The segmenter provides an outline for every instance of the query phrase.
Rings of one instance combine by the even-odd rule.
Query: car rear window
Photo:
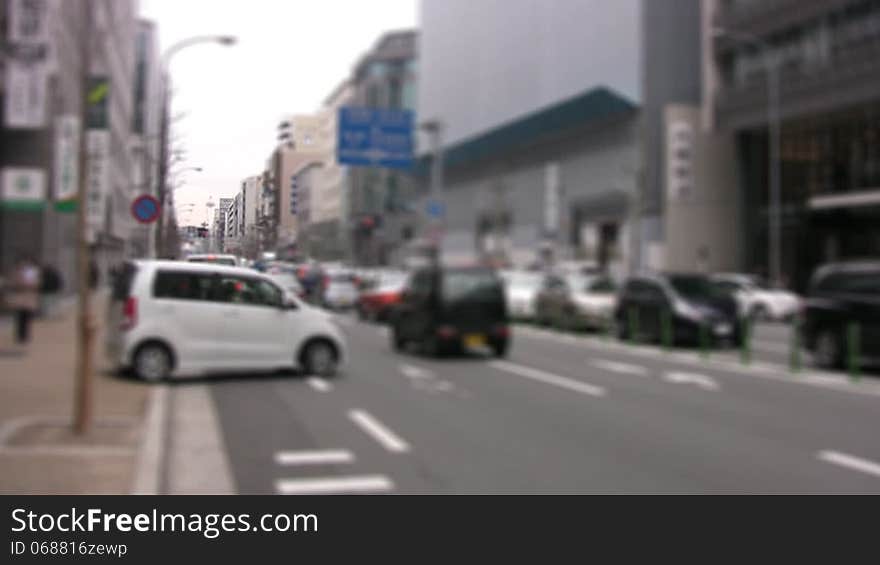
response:
[[[872,295],[880,295],[880,272],[860,272],[856,273],[838,273],[827,276],[819,281],[816,289],[823,292],[831,292]]]
[[[490,301],[503,299],[503,292],[501,280],[493,271],[483,270],[465,270],[461,271],[448,271],[443,274],[442,294],[445,301]]]

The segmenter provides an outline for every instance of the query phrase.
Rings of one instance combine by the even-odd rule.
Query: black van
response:
[[[845,262],[825,265],[816,270],[811,280],[805,301],[801,331],[805,347],[813,353],[816,364],[826,368],[838,368],[844,365],[847,354],[851,347],[850,338],[852,327],[858,331],[858,354],[861,364],[875,364],[880,356],[880,260]]]
[[[417,270],[411,276],[403,292],[399,303],[392,312],[390,333],[392,347],[396,350],[402,349],[407,343],[416,342],[430,355],[439,355],[445,352],[458,351],[466,347],[488,346],[496,356],[505,356],[510,342],[510,332],[502,280],[494,270],[482,267],[458,268],[429,267]]]

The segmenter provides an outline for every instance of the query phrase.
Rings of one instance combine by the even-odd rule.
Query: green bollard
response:
[[[638,332],[638,310],[634,307],[630,307],[628,312],[629,338],[631,344],[635,344],[637,341],[636,337]]]
[[[752,333],[751,321],[749,317],[745,316],[741,322],[741,361],[743,365],[750,365],[752,357],[751,342],[751,331]]]
[[[666,352],[670,351],[672,347],[672,318],[670,310],[664,310],[661,314],[662,318],[661,322],[662,324],[661,330],[663,347]]]
[[[860,329],[859,324],[855,322],[848,323],[847,342],[847,357],[849,373],[852,380],[859,380],[860,376],[860,361],[859,357],[860,341]]]
[[[800,329],[796,320],[792,324],[792,328],[790,350],[790,369],[792,373],[796,373],[800,372],[802,365],[801,361],[800,342]]]
[[[708,361],[709,355],[709,345],[708,326],[705,324],[700,324],[699,332],[699,336],[700,354],[703,359]]]

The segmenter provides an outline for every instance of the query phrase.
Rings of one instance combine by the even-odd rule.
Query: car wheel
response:
[[[358,308],[357,306],[357,316],[359,320],[363,321],[366,319],[366,315],[363,308],[359,306]]]
[[[171,355],[166,346],[157,343],[150,343],[140,347],[135,354],[133,361],[133,369],[135,376],[142,380],[149,382],[157,382],[165,379],[170,375],[173,364]]]
[[[614,320],[615,332],[617,338],[621,341],[625,341],[629,339],[629,334],[626,323],[618,319]]]
[[[403,350],[405,343],[404,339],[402,338],[396,325],[392,325],[389,332],[391,344],[392,349],[399,352]]]
[[[312,341],[308,344],[302,354],[302,366],[306,373],[321,376],[332,376],[336,374],[338,360],[336,350],[330,342],[323,340]]]
[[[501,358],[506,357],[509,347],[509,343],[506,341],[502,342],[499,342],[492,345],[492,350],[495,357]]]
[[[770,318],[769,310],[767,309],[766,305],[762,304],[758,304],[753,306],[750,313],[750,316],[753,321],[768,321]]]
[[[816,339],[814,353],[814,359],[817,365],[823,368],[830,369],[843,367],[843,352],[842,341],[838,333],[830,329],[822,329]]]

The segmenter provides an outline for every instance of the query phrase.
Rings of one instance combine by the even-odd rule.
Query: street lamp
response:
[[[161,70],[165,78],[162,96],[160,144],[159,183],[159,201],[164,203],[167,191],[168,159],[168,131],[170,95],[170,75],[168,71],[172,57],[184,49],[196,45],[204,43],[213,43],[225,46],[231,46],[237,43],[236,37],[229,35],[209,35],[205,36],[196,36],[177,42],[166,50],[161,57]],[[157,241],[156,248],[160,254],[164,251],[164,213],[159,213],[156,236]]]
[[[768,271],[771,284],[781,285],[781,174],[780,141],[781,133],[779,63],[773,48],[765,41],[751,34],[727,30],[720,28],[713,28],[712,33],[713,37],[727,37],[736,41],[754,46],[760,51],[767,77],[769,148],[768,154],[769,188],[768,231],[769,244]]]

